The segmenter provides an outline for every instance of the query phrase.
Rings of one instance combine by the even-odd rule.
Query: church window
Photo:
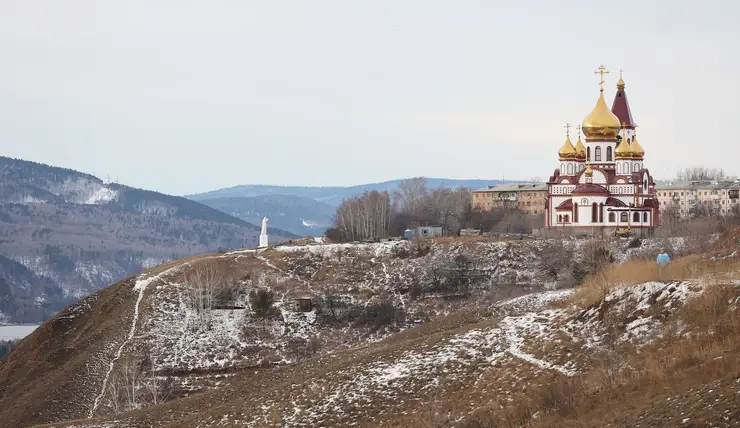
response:
[[[573,165],[571,162],[568,166],[567,171],[568,175],[574,175],[574,172]]]
[[[624,223],[628,222],[628,213],[626,212],[622,212],[620,215],[620,222],[624,222]]]
[[[606,160],[607,162],[611,162],[612,160],[612,150],[611,146],[609,146],[607,147]]]
[[[587,159],[590,163],[591,159],[591,148],[589,147],[587,147]]]
[[[561,172],[563,172],[564,174],[565,170],[565,165],[563,162],[561,165]]]
[[[615,214],[614,212],[610,212],[608,218],[608,219],[610,223],[614,223],[615,221]]]
[[[587,205],[588,204],[588,200],[585,198],[584,197],[581,201],[582,206],[583,205]]]
[[[620,174],[621,172],[621,163],[617,162],[616,165],[616,170],[617,174]]]
[[[594,202],[592,205],[592,223],[597,223],[598,221],[598,205]]]
[[[648,214],[649,213],[645,212],[643,214],[643,222],[646,223],[648,222]]]
[[[564,219],[565,223],[569,223],[569,215],[566,214],[564,217]]]
[[[640,221],[640,217],[639,212],[634,212],[633,215],[633,222],[638,223]]]
[[[599,146],[598,145],[595,149],[594,153],[595,161],[599,162],[600,160],[601,162],[601,147]]]
[[[564,216],[560,215],[558,217],[558,222],[561,223],[563,222],[563,217]]]

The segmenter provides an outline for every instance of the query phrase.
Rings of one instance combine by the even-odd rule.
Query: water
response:
[[[36,329],[40,324],[27,324],[23,325],[19,324],[17,325],[0,325],[0,340],[8,340],[21,339],[28,335]]]

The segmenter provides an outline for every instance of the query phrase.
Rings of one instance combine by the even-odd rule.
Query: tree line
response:
[[[519,233],[530,233],[536,220],[515,208],[497,208],[490,210],[473,210],[471,202],[471,190],[465,187],[451,188],[429,188],[424,177],[417,177],[402,181],[394,192],[382,191],[367,191],[361,195],[344,200],[337,209],[332,227],[327,230],[326,235],[330,240],[340,242],[371,240],[403,235],[406,229],[424,226],[441,226],[445,235],[457,235],[462,228],[475,228],[484,231],[498,230],[502,232]]]

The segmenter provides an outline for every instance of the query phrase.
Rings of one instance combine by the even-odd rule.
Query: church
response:
[[[650,233],[659,223],[659,207],[655,190],[655,183],[644,163],[645,152],[636,135],[636,125],[633,120],[625,91],[625,84],[620,73],[615,97],[610,110],[604,100],[604,75],[608,74],[603,65],[594,73],[600,75],[600,93],[595,107],[578,128],[577,143],[573,144],[569,136],[570,125],[566,124],[566,141],[558,152],[560,166],[548,180],[545,222],[546,228],[558,228],[579,233],[600,233],[619,228],[643,229],[639,232]],[[581,138],[581,134],[585,135],[585,144]]]

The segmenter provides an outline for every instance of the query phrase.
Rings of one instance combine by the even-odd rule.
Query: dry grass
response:
[[[662,268],[657,265],[654,260],[631,260],[621,264],[611,265],[587,277],[583,284],[572,297],[569,303],[577,304],[582,307],[589,307],[599,302],[615,287],[621,285],[633,285],[653,281],[667,282],[705,278],[720,277],[740,272],[740,259],[732,257],[724,260],[714,261],[706,255],[693,254],[673,260],[666,266]]]
[[[639,350],[628,344],[623,345],[611,352],[596,356],[590,370],[576,377],[556,376],[543,385],[532,387],[512,402],[481,408],[458,427],[462,428],[526,427],[566,427],[621,426],[667,426],[669,418],[681,420],[683,411],[703,400],[708,400],[728,412],[732,411],[737,392],[732,389],[740,375],[740,307],[740,287],[722,281],[707,284],[704,292],[691,300],[669,319],[661,338]],[[620,274],[609,270],[608,278],[624,283],[630,283],[658,279],[651,270],[638,262]],[[692,414],[693,426],[713,426],[722,415],[722,411],[696,409]],[[738,262],[707,262],[691,259],[712,273],[725,273],[738,270]],[[677,263],[666,275],[678,280],[686,267],[685,263]],[[701,388],[711,381],[716,382],[714,389]],[[582,297],[595,298],[593,292]]]

